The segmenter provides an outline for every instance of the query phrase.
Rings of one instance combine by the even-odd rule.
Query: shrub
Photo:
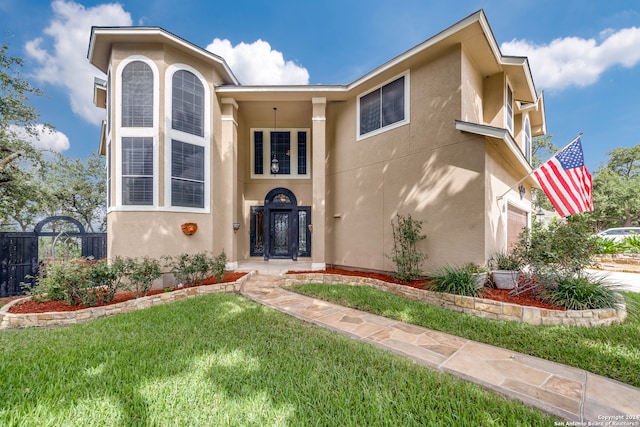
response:
[[[574,215],[563,221],[554,220],[547,225],[535,225],[531,231],[525,229],[520,235],[518,244],[514,249],[514,254],[535,271],[543,272],[551,270],[567,274],[582,270],[593,264],[593,259],[598,251],[597,243],[585,218],[580,215]]]
[[[402,281],[406,282],[420,277],[423,273],[421,269],[422,262],[427,259],[427,255],[418,250],[417,243],[427,237],[421,233],[423,221],[413,220],[410,215],[404,217],[398,214],[396,218],[397,224],[392,223],[393,239],[394,239],[393,254],[390,258],[396,265],[395,277]]]
[[[219,255],[215,257],[213,264],[212,274],[216,278],[216,282],[220,283],[224,280],[224,276],[226,265],[227,258],[226,254],[223,250]]]
[[[202,252],[194,254],[188,254],[184,253],[176,256],[167,256],[163,257],[166,266],[174,276],[177,282],[185,285],[198,283],[211,276],[215,276],[218,282],[223,280],[226,262],[226,255],[223,250],[221,254],[214,258],[210,256],[207,252]]]
[[[563,275],[556,278],[555,283],[545,286],[540,292],[541,298],[549,303],[563,307],[569,310],[579,310],[596,309],[615,308],[618,303],[618,295],[613,287],[605,284],[601,281],[592,279],[587,276],[579,275]]]
[[[158,260],[147,257],[136,259],[127,259],[127,275],[129,279],[131,289],[139,296],[144,296],[150,289],[154,280],[158,279],[161,275],[160,264]]]
[[[93,283],[91,279],[91,272],[94,262],[87,259],[81,258],[69,261],[59,260],[52,260],[47,262],[40,267],[35,283],[37,284],[26,291],[37,301],[63,301],[68,304],[77,304],[94,305],[99,301],[100,294],[95,292]]]
[[[467,296],[478,296],[481,292],[481,287],[478,287],[475,274],[479,273],[473,264],[468,264],[464,266],[450,266],[442,267],[436,270],[432,277],[430,289],[434,291]]]
[[[123,258],[117,257],[110,262],[105,259],[97,261],[92,267],[89,272],[90,285],[93,289],[94,294],[97,296],[97,301],[108,303],[113,300],[118,289],[122,288],[122,280],[127,272],[126,268],[127,264]]]
[[[640,236],[634,234],[626,237],[620,242],[619,247],[622,252],[629,253],[640,253]]]
[[[600,237],[597,237],[595,242],[596,248],[596,252],[599,254],[615,254],[619,253],[622,249],[620,245],[612,239],[608,239]]]
[[[515,252],[509,252],[501,251],[496,253],[490,258],[489,263],[490,267],[495,270],[519,270],[522,262]]]

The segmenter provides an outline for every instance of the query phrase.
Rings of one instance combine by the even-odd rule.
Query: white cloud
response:
[[[38,124],[33,127],[33,134],[27,132],[25,128],[14,125],[10,125],[10,130],[23,140],[29,142],[36,148],[43,151],[62,152],[70,148],[69,138],[64,133],[50,129],[41,124]]]
[[[89,63],[86,57],[91,27],[96,26],[128,26],[133,24],[129,13],[125,12],[120,4],[105,4],[87,8],[73,1],[55,0],[51,4],[53,11],[53,18],[49,25],[44,31],[45,36],[30,40],[26,45],[27,55],[35,60],[39,65],[35,72],[35,78],[43,82],[66,88],[69,94],[72,111],[88,121],[97,125],[104,117],[104,112],[93,105],[93,83],[94,77],[102,74]],[[50,49],[46,46],[51,43]]]
[[[250,44],[242,42],[234,47],[229,40],[223,40],[216,38],[205,48],[209,51],[224,58],[227,63],[241,83],[247,85],[307,85],[309,81],[309,74],[306,68],[297,65],[292,61],[285,61],[282,53],[272,49],[269,43],[260,39]]]
[[[594,39],[586,39],[575,37],[569,37],[557,39],[546,45],[537,45],[525,40],[512,40],[501,45],[502,52],[507,55],[528,56],[536,86],[541,89],[552,89],[561,90],[570,86],[584,87],[596,83],[601,75],[609,69],[616,66],[632,67],[640,63],[640,28],[632,27],[615,31],[610,29],[605,30],[600,33],[600,43]]]

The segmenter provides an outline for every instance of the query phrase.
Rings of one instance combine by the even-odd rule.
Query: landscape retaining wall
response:
[[[190,287],[154,295],[142,297],[122,302],[104,306],[87,308],[75,311],[21,314],[8,313],[11,307],[25,300],[24,298],[12,301],[0,308],[0,330],[7,329],[15,329],[33,327],[46,327],[76,324],[100,318],[147,308],[201,295],[213,293],[238,293],[241,287],[250,277],[253,273],[249,273],[234,282]]]
[[[615,309],[573,310],[554,310],[525,306],[488,299],[455,295],[430,291],[364,277],[317,273],[305,273],[303,274],[289,274],[283,275],[283,283],[287,285],[305,283],[344,284],[350,285],[367,286],[392,293],[403,297],[433,305],[486,318],[522,322],[534,325],[600,326],[621,323],[625,320],[627,314],[624,301]]]

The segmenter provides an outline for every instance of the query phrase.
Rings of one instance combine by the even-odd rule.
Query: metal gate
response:
[[[64,232],[65,236],[81,238],[81,256],[96,259],[106,258],[106,233],[87,233],[80,222],[70,217],[64,216],[55,216],[47,218],[36,225],[33,232],[0,232],[0,297],[20,295],[24,293],[21,283],[31,284],[38,272],[39,261],[38,248],[39,236],[58,236],[62,233],[47,231],[42,231],[44,226],[53,221],[65,221],[73,224],[78,228],[77,232]]]

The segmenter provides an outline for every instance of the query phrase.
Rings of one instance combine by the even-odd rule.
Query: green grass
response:
[[[598,327],[538,326],[521,323],[486,319],[425,304],[371,288],[362,286],[311,284],[289,286],[290,290],[401,321],[485,343],[579,368],[635,386],[640,388],[640,319],[637,313],[629,315],[624,324]],[[640,306],[640,294],[623,292],[628,309],[635,310]]]
[[[552,425],[554,420],[538,411],[484,390],[477,386],[415,364],[403,358],[310,324],[234,295],[215,294],[63,328],[0,332],[0,426],[197,426],[236,425],[240,426],[309,425],[327,426]]]

